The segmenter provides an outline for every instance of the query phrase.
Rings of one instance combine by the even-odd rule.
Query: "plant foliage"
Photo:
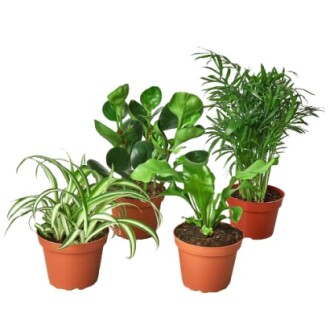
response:
[[[118,202],[118,198],[124,197],[137,199],[151,204],[156,213],[158,221],[160,221],[160,215],[155,205],[151,203],[149,197],[136,185],[130,181],[114,178],[112,173],[104,178],[86,165],[84,156],[79,166],[73,163],[69,157],[68,161],[37,155],[23,159],[18,168],[27,160],[31,160],[37,163],[36,174],[41,169],[48,178],[50,187],[39,194],[26,196],[16,200],[8,212],[9,228],[19,217],[30,216],[30,220],[34,220],[38,234],[49,240],[62,243],[61,248],[67,247],[73,244],[86,243],[104,234],[108,228],[118,227],[126,233],[130,244],[130,258],[135,254],[136,246],[136,240],[132,225],[148,233],[159,244],[158,237],[155,231],[145,224],[137,220],[124,218],[116,219],[109,212],[112,208],[128,204]],[[65,188],[59,188],[59,179],[64,180]]]
[[[160,106],[162,99],[162,93],[159,87],[153,86],[143,91],[140,97],[140,102],[132,99],[128,104],[126,100],[129,92],[129,86],[126,84],[119,87],[108,95],[108,99],[103,107],[103,113],[108,120],[116,122],[116,129],[114,130],[100,122],[96,120],[95,125],[97,132],[109,142],[113,146],[108,152],[106,158],[107,165],[123,177],[128,178],[136,167],[150,159],[163,160],[167,161],[172,153],[178,152],[186,141],[201,136],[204,132],[204,127],[195,124],[201,116],[203,111],[203,105],[201,100],[195,95],[183,92],[179,92],[174,94],[169,102],[164,106]],[[106,175],[107,171],[102,165],[94,160],[89,160],[88,165],[102,175]],[[173,137],[169,137],[166,132],[170,130],[175,130]],[[129,118],[124,121],[127,116]]]
[[[206,51],[196,54],[197,58],[207,62],[205,68],[209,71],[209,75],[203,78],[206,93],[210,102],[209,109],[215,109],[216,113],[214,117],[210,118],[211,126],[207,131],[212,142],[211,149],[216,148],[215,152],[220,157],[225,156],[231,173],[235,167],[238,172],[245,170],[258,159],[262,159],[267,163],[273,160],[273,165],[277,164],[278,157],[284,149],[284,140],[291,130],[298,133],[305,133],[307,125],[306,118],[317,115],[320,109],[306,104],[306,99],[303,93],[308,91],[294,87],[293,77],[294,73],[283,70],[279,72],[275,67],[268,72],[262,64],[259,72],[253,74],[250,69],[244,69],[239,65],[230,61],[227,57],[215,53],[211,51]],[[248,189],[241,189],[240,193],[243,198],[249,201],[262,202],[266,194],[271,168],[250,180],[251,184],[260,188],[255,191]]]
[[[146,182],[150,181],[155,176],[160,176],[166,178],[170,181],[169,188],[162,194],[181,197],[190,205],[194,213],[194,217],[187,217],[186,221],[199,227],[204,235],[211,235],[213,231],[222,220],[230,218],[237,223],[242,213],[241,207],[228,207],[227,200],[236,190],[248,188],[256,190],[248,181],[270,169],[272,162],[266,163],[262,160],[259,160],[243,171],[237,173],[231,179],[228,186],[219,193],[215,193],[215,177],[207,165],[209,153],[205,151],[192,151],[178,158],[172,167],[165,160],[149,160],[145,163],[138,166],[132,175],[133,179]],[[238,179],[241,183],[235,188],[232,187]]]

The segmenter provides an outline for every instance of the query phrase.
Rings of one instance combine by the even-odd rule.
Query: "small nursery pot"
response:
[[[144,223],[150,226],[154,230],[156,230],[158,226],[157,219],[155,212],[152,206],[148,203],[140,201],[135,199],[125,198],[119,198],[116,202],[121,202],[128,203],[133,205],[120,206],[112,209],[112,215],[116,218],[129,218],[139,220]],[[141,230],[132,226],[137,239],[145,239],[150,237],[148,234]],[[165,196],[157,196],[159,197],[151,198],[151,201],[154,203],[158,210],[160,210],[161,204]],[[117,228],[113,231],[120,237],[127,238],[125,232],[119,228]]]
[[[204,292],[216,292],[225,289],[230,283],[237,252],[241,246],[242,240],[234,244],[221,247],[204,247],[190,244],[178,239],[174,234],[176,245],[178,246],[182,279],[184,285],[192,290]]]
[[[99,239],[83,244],[76,244],[63,249],[59,249],[61,244],[52,242],[45,239],[38,235],[39,242],[43,248],[46,265],[50,284],[57,288],[69,290],[78,289],[83,289],[92,285],[97,282],[102,255],[103,247],[107,240],[108,234]]]
[[[240,219],[237,223],[231,222],[232,226],[239,229],[244,233],[244,237],[255,239],[264,239],[272,236],[274,230],[277,217],[278,211],[282,203],[285,193],[278,188],[269,185],[268,188],[279,193],[281,197],[277,200],[269,202],[263,202],[259,203],[253,202],[249,202],[230,196],[227,201],[230,207],[239,206],[243,209],[243,213]]]

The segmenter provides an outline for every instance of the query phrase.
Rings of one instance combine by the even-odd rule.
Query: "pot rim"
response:
[[[212,251],[214,252],[218,250],[233,249],[235,249],[237,246],[237,250],[239,249],[241,245],[244,238],[244,233],[242,232],[243,234],[241,239],[237,242],[229,245],[221,246],[210,247],[206,246],[200,246],[186,242],[180,239],[175,235],[175,231],[177,227],[178,227],[183,223],[181,223],[175,227],[173,231],[173,233],[175,240],[179,242],[182,246],[190,247],[197,250],[204,251]],[[232,227],[235,229],[240,231],[242,230]]]
[[[253,204],[265,204],[263,205],[277,203],[282,202],[285,196],[285,192],[279,188],[275,186],[271,185],[267,185],[267,188],[271,188],[271,189],[276,191],[280,193],[281,197],[275,200],[267,202],[253,202],[242,200],[242,199],[231,196],[227,199],[232,199],[241,201],[242,203]],[[237,184],[236,184],[232,186],[235,187],[237,187]]]
[[[103,247],[106,242],[108,238],[109,232],[107,229],[107,233],[103,236],[95,240],[85,243],[74,244],[67,247],[63,249],[59,249],[62,243],[59,243],[48,240],[40,235],[38,232],[36,233],[40,244],[43,248],[54,252],[66,254],[79,254],[88,253],[94,250],[96,250],[101,246]]]

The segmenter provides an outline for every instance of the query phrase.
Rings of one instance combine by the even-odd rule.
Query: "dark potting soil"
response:
[[[281,198],[281,194],[279,192],[272,189],[268,187],[267,190],[264,202],[270,202],[275,201]],[[232,197],[243,200],[246,200],[239,195],[239,191],[237,191],[232,194]]]
[[[221,223],[217,226],[212,235],[206,236],[201,233],[200,229],[195,225],[189,224],[185,222],[180,225],[175,229],[174,233],[176,237],[185,242],[191,244],[199,246],[208,247],[214,247],[225,246],[233,244],[239,242],[243,237],[243,233],[239,230],[234,228],[226,223]]]
[[[148,183],[147,192],[148,196],[151,198],[159,196],[159,194],[165,190],[165,188],[163,184],[159,184],[159,183],[156,184],[152,182],[150,182]],[[144,188],[144,184],[141,182],[136,182],[136,184],[140,186],[142,188]]]

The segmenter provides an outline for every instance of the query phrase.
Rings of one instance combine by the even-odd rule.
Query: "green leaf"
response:
[[[261,174],[264,173],[269,170],[270,167],[278,162],[278,158],[274,158],[270,160],[270,161],[266,163],[266,162],[262,160],[258,160],[256,161],[245,170],[243,171],[237,172],[235,175],[236,178],[240,180],[246,180],[254,178],[257,174]]]
[[[206,165],[208,162],[209,157],[209,153],[207,151],[201,150],[196,150],[194,151],[188,152],[188,153],[180,157],[176,160],[176,164],[179,165]]]
[[[148,114],[146,110],[144,109],[142,105],[134,100],[131,100],[129,104],[129,111],[132,118],[137,121],[144,127],[148,128],[148,123],[147,118]]]
[[[131,178],[134,180],[141,181],[147,183],[152,181],[152,180],[156,175],[165,178],[170,177],[174,177],[178,179],[179,179],[179,176],[176,171],[171,168],[167,161],[163,160],[150,159],[147,161],[137,166],[131,175]]]
[[[116,111],[113,105],[108,101],[106,101],[103,106],[102,110],[104,115],[108,120],[112,121],[116,121],[117,119]]]
[[[140,141],[136,143],[132,149],[130,160],[131,158],[131,161],[132,167],[135,168],[139,165],[145,162],[152,157],[152,153],[154,149],[154,147],[152,143],[147,141]]]
[[[124,84],[124,85],[118,87],[108,95],[108,101],[112,104],[116,105],[120,105],[124,103],[128,95],[129,91],[129,86],[128,84]]]
[[[81,232],[81,230],[79,229],[75,229],[64,241],[60,248],[61,249],[65,248],[73,244]]]
[[[140,99],[141,103],[148,113],[150,116],[153,109],[154,110],[161,102],[162,98],[162,94],[160,88],[156,86],[152,86],[144,91],[141,95]]]
[[[159,239],[157,233],[149,226],[143,222],[140,221],[135,219],[118,219],[119,223],[121,224],[125,224],[131,226],[133,226],[141,230],[142,230],[148,234],[155,240],[157,247],[159,246]]]
[[[136,143],[142,139],[142,135],[143,131],[142,125],[138,122],[131,119],[126,120],[128,121],[124,121],[122,138],[125,148],[130,155],[131,152],[133,147]]]
[[[169,110],[168,105],[167,104],[162,110],[160,114],[159,121],[159,126],[162,131],[177,128],[178,124],[178,119],[176,115]]]
[[[191,139],[196,138],[204,134],[205,131],[203,127],[199,125],[196,125],[198,126],[182,128],[177,130],[175,135],[173,147],[172,145],[173,150],[181,144]]]
[[[212,234],[213,234],[213,229],[212,227],[208,227],[204,225],[203,225],[201,229],[201,233],[202,231],[203,235],[208,236]]]
[[[108,127],[100,122],[96,120],[93,122],[95,123],[95,127],[98,133],[104,138],[108,141],[115,147],[119,146],[121,144],[122,140],[120,136],[118,134]]]
[[[111,168],[113,167],[115,172],[116,172],[124,177],[129,177],[129,176],[131,172],[131,166],[130,157],[128,153],[125,149],[119,147],[115,147],[115,148],[110,149],[106,156],[106,161],[108,166]]]
[[[201,100],[195,95],[183,92],[179,92],[174,94],[168,105],[169,110],[174,114],[175,114],[178,119],[178,128],[193,126],[200,117],[202,113],[203,109],[203,104]]]
[[[87,163],[90,168],[98,173],[103,177],[108,177],[110,173],[109,172],[104,166],[97,161],[90,159],[92,160],[88,160]]]
[[[230,217],[233,222],[237,223],[241,217],[242,213],[243,213],[243,209],[242,208],[238,206],[235,206],[230,208]]]
[[[135,255],[136,247],[136,237],[134,232],[131,227],[123,223],[122,223],[118,226],[122,229],[123,229],[129,241],[130,245],[130,258],[131,258]]]

